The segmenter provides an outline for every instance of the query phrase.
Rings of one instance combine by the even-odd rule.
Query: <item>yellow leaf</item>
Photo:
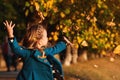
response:
[[[64,12],[66,13],[64,14],[69,14],[70,13],[70,9],[68,7]]]
[[[40,8],[38,3],[36,1],[34,4],[37,11],[39,11],[39,7]]]
[[[76,22],[79,23],[81,22],[81,19],[77,19]]]
[[[47,8],[51,8],[51,4],[52,6],[51,1],[49,1],[47,3],[46,2]]]
[[[94,12],[95,12],[96,8],[96,6],[92,6],[91,11]]]
[[[65,16],[66,15],[62,12],[61,11],[60,15],[63,19]]]
[[[51,35],[54,35],[54,32],[51,32]]]
[[[72,32],[70,33],[74,35],[76,33],[74,31],[70,31]]]
[[[56,26],[56,29],[59,30],[60,29],[59,26]]]
[[[106,50],[107,49],[111,47],[110,43],[107,43],[105,46]]]
[[[68,31],[66,26],[65,28],[64,26],[63,31],[63,32],[67,32]]]
[[[81,16],[84,17],[86,15],[83,13],[81,13]]]
[[[45,17],[49,14],[47,12],[43,12],[43,14]]]
[[[112,39],[114,36],[115,38],[115,34],[111,34]]]
[[[108,6],[107,5],[103,5],[104,8],[107,9],[108,9]]]
[[[30,1],[30,3],[32,6],[34,2],[32,1]]]
[[[106,53],[103,49],[101,53],[102,55],[106,55]]]
[[[79,48],[79,45],[76,40],[73,40],[73,43],[75,48]]]
[[[93,43],[92,48],[98,48],[96,44],[94,44]]]
[[[88,46],[88,44],[85,40],[80,44],[85,47],[86,46]]]
[[[54,41],[57,41],[58,39],[58,38],[55,34],[53,37]]]
[[[60,25],[60,29],[64,28],[63,27],[63,25]]]
[[[47,4],[45,3],[43,4],[44,8],[47,8]]]
[[[71,0],[72,5],[74,2],[74,0]]]
[[[120,54],[120,45],[119,45],[114,49],[113,53],[118,54]]]
[[[58,12],[58,8],[56,7],[54,7],[53,10],[55,13]]]
[[[78,50],[79,46],[78,44],[77,44],[75,44],[75,48],[77,48]]]
[[[29,12],[28,8],[25,12],[25,16],[28,16]]]
[[[107,29],[107,33],[111,34],[109,33],[111,33],[109,29]]]
[[[57,1],[62,2],[64,0],[59,0]]]
[[[108,38],[105,38],[105,41],[108,41]]]
[[[78,36],[77,35],[77,40],[79,44],[82,42],[82,39]]]
[[[56,37],[58,35],[60,34],[57,32],[55,32]]]
[[[52,37],[49,37],[48,40],[52,40]]]
[[[28,7],[30,6],[30,3],[29,2],[25,2],[25,6]]]

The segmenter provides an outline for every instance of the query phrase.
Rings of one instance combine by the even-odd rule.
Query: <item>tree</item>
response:
[[[12,20],[16,25],[15,30],[15,34],[19,41],[24,34],[23,32],[25,32],[26,20],[25,19],[24,12],[23,8],[24,10],[24,5],[25,1],[23,0],[24,1],[18,0],[0,0],[0,12],[1,10],[0,15],[0,26],[1,24],[0,31],[1,29],[0,34],[1,34],[0,37],[2,39],[6,34],[5,33],[5,29],[3,23],[3,21],[8,20]],[[0,40],[0,44],[2,41],[2,40]],[[22,32],[22,36],[21,34]]]
[[[50,35],[49,36],[49,40],[53,41],[57,41],[59,35],[62,34],[66,35],[75,45],[74,49],[75,47],[76,49],[80,48],[83,49],[83,46],[80,44],[84,41],[86,41],[88,44],[88,54],[93,53],[97,53],[104,54],[101,52],[108,51],[113,51],[113,50],[116,46],[120,44],[119,34],[120,34],[119,29],[120,31],[120,25],[119,20],[120,16],[119,15],[120,13],[119,8],[120,10],[119,4],[120,6],[120,1],[118,0],[88,0],[84,0],[80,1],[76,0],[27,0],[22,2],[25,4],[24,9],[25,12],[24,13],[27,20],[26,19],[26,23],[33,21],[38,22],[43,22],[47,23]],[[20,1],[19,0],[14,2],[14,1],[11,0],[11,4],[19,2]],[[20,9],[17,10],[15,9],[18,13]],[[2,3],[3,0],[1,0]],[[17,4],[20,5],[19,3]]]

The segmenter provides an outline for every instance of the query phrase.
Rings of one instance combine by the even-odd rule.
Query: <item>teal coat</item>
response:
[[[55,46],[50,48],[46,48],[45,51],[47,58],[40,58],[39,56],[43,55],[37,50],[34,50],[23,48],[20,46],[19,46],[17,41],[15,37],[13,40],[9,40],[9,43],[12,49],[15,54],[21,56],[23,59],[23,65],[22,69],[19,73],[16,80],[53,80],[52,68],[50,62],[53,62],[55,66],[59,71],[61,74],[62,77],[63,75],[62,66],[60,62],[55,58],[54,59],[54,55],[60,52],[66,48],[66,44],[63,42],[58,42]]]

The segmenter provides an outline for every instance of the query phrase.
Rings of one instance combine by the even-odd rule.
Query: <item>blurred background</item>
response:
[[[56,55],[57,58],[61,61],[63,65],[63,69],[65,73],[65,79],[68,80],[120,80],[120,71],[119,73],[120,67],[120,0],[0,0],[0,80],[10,80],[10,76],[12,80],[14,80],[22,66],[22,62],[20,58],[16,56],[12,53],[6,40],[5,39],[7,34],[3,24],[3,21],[7,20],[10,21],[12,20],[16,25],[14,29],[14,34],[17,38],[18,42],[20,42],[25,33],[27,28],[26,26],[30,23],[45,23],[47,26],[48,32],[48,36],[50,44],[53,45],[58,41],[61,35],[65,35],[74,45],[72,48],[70,45],[67,45],[67,49],[63,51],[60,55]],[[6,44],[8,45],[3,45]],[[6,53],[8,54],[3,54]]]

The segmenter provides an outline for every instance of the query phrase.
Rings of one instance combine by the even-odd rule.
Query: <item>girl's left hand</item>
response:
[[[75,45],[73,43],[68,40],[64,35],[63,38],[67,43],[68,44],[72,46]]]
[[[11,22],[13,21],[10,21],[10,23],[6,20],[6,21],[2,23],[4,24],[6,28],[8,33],[8,37],[11,38],[13,38],[14,37],[13,30],[14,27],[16,25]]]

